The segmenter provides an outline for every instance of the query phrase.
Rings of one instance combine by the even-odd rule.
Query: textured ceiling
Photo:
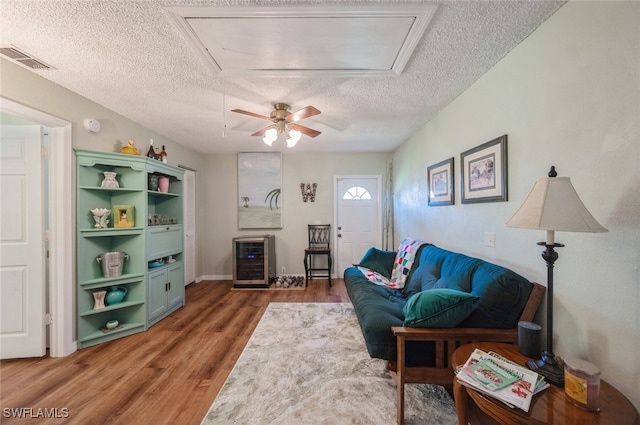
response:
[[[231,109],[242,109],[268,116],[275,102],[289,103],[293,111],[313,104],[322,114],[303,120],[301,124],[323,132],[315,140],[304,136],[294,149],[299,152],[386,151],[394,149],[480,77],[559,8],[565,1],[443,1],[421,2],[247,0],[243,1],[170,0],[164,1],[108,0],[2,0],[0,7],[0,44],[18,47],[56,69],[34,72],[200,153],[234,153],[240,151],[283,150],[287,146],[281,139],[269,148],[250,134],[264,127],[264,122],[248,116],[231,113]],[[185,6],[240,11],[281,10],[330,10],[333,17],[307,26],[295,23],[275,31],[277,21],[256,24],[251,32],[242,25],[219,21],[224,33],[215,27],[207,31],[225,49],[224,43],[234,42],[233,52],[243,50],[237,40],[246,40],[247,47],[259,45],[272,55],[270,67],[280,62],[272,57],[287,52],[287,63],[302,69],[308,64],[317,68],[330,61],[333,49],[321,48],[323,40],[339,45],[331,35],[350,26],[335,26],[342,10],[390,10],[395,5],[421,7],[433,10],[426,29],[400,72],[374,76],[338,75],[320,72],[292,77],[274,72],[267,76],[218,71],[203,56],[203,51],[182,31],[169,10]],[[363,64],[373,51],[371,43],[379,33],[364,24],[362,32],[348,35],[350,57],[357,66],[358,58],[354,52],[370,52],[359,57]],[[387,64],[389,46],[380,46]],[[259,61],[244,57],[245,64]],[[291,46],[281,46],[287,39]]]

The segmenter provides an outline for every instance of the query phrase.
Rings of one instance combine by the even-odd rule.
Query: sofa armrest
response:
[[[518,335],[517,328],[509,329],[473,328],[422,328],[392,327],[392,331],[396,337],[398,354],[397,363],[400,368],[404,367],[406,348],[406,342],[411,341],[430,341],[435,343],[435,368],[450,368],[451,363],[450,360],[454,350],[460,345],[472,342],[492,342],[517,343]]]
[[[408,383],[429,383],[451,387],[453,382],[454,373],[451,367],[451,357],[455,349],[460,345],[471,342],[483,341],[517,343],[517,329],[465,328],[423,328],[391,327],[396,338],[397,346],[397,362],[388,362],[387,367],[392,374],[396,384],[397,424],[402,425],[404,420],[404,404],[405,398],[404,385]],[[435,364],[431,367],[410,367],[405,364],[406,346],[406,341],[431,341],[435,343]]]

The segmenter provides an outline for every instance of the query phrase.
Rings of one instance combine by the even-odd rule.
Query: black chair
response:
[[[329,285],[331,288],[331,276],[332,262],[330,244],[330,239],[331,225],[308,225],[308,237],[309,243],[308,247],[305,251],[304,263],[305,269],[305,286],[308,286],[308,280],[315,277],[322,278],[328,278]],[[314,261],[316,256],[326,256],[326,267],[316,266]],[[314,272],[324,272],[327,274],[317,274]]]

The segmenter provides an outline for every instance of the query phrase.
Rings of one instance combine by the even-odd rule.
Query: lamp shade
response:
[[[546,177],[538,180],[523,203],[506,225],[510,227],[554,231],[584,232],[595,233],[609,231],[599,224],[586,208],[575,190],[568,177]]]

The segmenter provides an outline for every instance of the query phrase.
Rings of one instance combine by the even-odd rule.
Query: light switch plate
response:
[[[490,247],[495,247],[495,233],[491,232],[485,232],[484,235],[484,245]]]

